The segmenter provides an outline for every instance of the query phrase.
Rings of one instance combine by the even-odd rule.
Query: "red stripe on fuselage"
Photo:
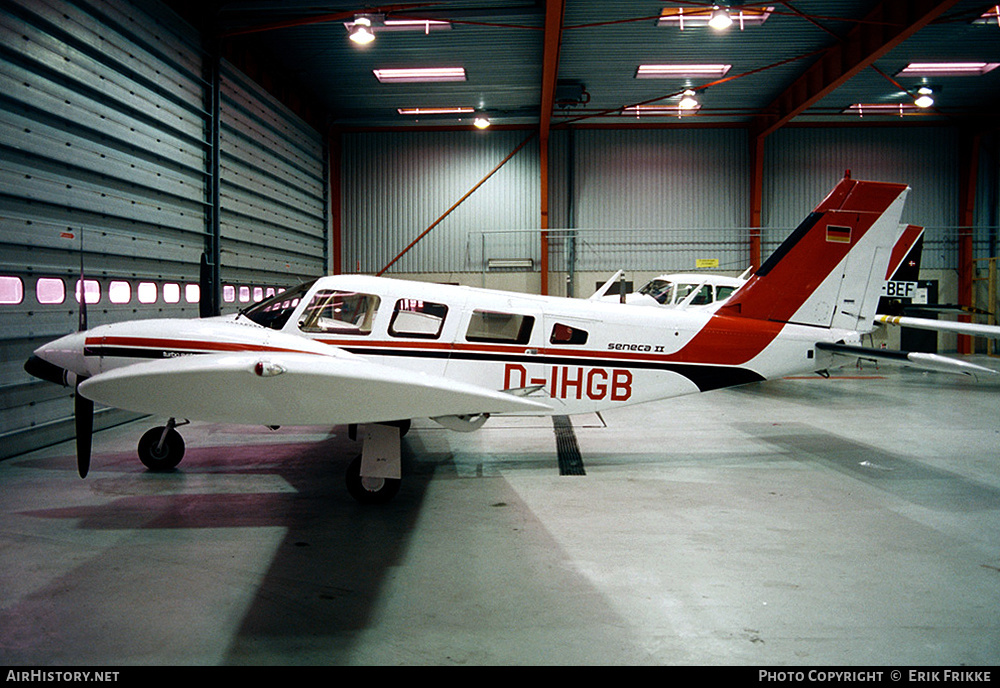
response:
[[[175,350],[181,349],[204,352],[279,352],[316,353],[295,349],[246,343],[139,337],[109,336],[105,337],[88,337],[85,342],[86,347],[112,347]]]

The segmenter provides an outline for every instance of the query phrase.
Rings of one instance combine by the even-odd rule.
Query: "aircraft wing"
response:
[[[973,323],[969,323],[902,316],[879,315],[875,320],[883,324],[901,326],[934,331],[938,331],[1000,339],[1000,326]]]
[[[889,361],[933,371],[963,374],[975,377],[998,375],[998,371],[971,363],[931,353],[913,352],[868,348],[859,346],[821,342],[816,344],[817,349],[836,355],[873,361]]]
[[[299,352],[240,352],[196,355],[145,362],[100,373],[80,384],[79,393],[97,403],[147,414],[213,422],[265,425],[332,425],[354,423],[371,423],[412,418],[491,413],[544,412],[552,410],[544,403],[511,394],[440,377],[378,364],[359,357],[326,356]]]

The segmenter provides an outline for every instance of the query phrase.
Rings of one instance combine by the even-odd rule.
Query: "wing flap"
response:
[[[258,353],[209,354],[151,361],[104,372],[82,383],[79,392],[89,399],[105,405],[153,415],[214,422],[261,425],[328,425],[377,422],[411,418],[488,413],[546,413],[552,408],[540,402],[436,376],[391,367],[356,358],[289,352],[263,355]]]

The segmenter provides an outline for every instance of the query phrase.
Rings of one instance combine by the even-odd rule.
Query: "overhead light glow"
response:
[[[372,30],[372,26],[371,19],[367,17],[362,17],[358,16],[349,30],[349,36],[350,40],[359,45],[366,45],[375,40],[375,36]]]
[[[484,115],[477,115],[475,118],[473,123],[475,127],[482,130],[488,128],[491,124],[490,120]]]
[[[689,111],[696,109],[700,106],[699,102],[696,97],[696,94],[694,90],[689,89],[684,91],[683,95],[679,104],[679,107],[684,110]]]
[[[926,108],[930,107],[934,104],[933,93],[932,89],[925,87],[920,87],[917,92],[917,96],[914,100],[915,105],[921,108]]]
[[[688,28],[710,26],[718,11],[726,13],[729,18],[729,24],[735,23],[739,25],[740,30],[750,27],[762,26],[774,10],[773,6],[757,8],[743,8],[726,12],[717,7],[710,8],[674,7],[667,7],[662,10],[657,22],[657,26],[664,27],[671,27],[675,26],[682,30]]]
[[[466,81],[466,75],[463,67],[454,67],[452,68],[412,68],[390,69],[378,69],[372,70],[376,77],[381,83],[406,83]]]
[[[727,74],[732,66],[728,64],[692,64],[688,65],[680,64],[668,65],[639,65],[635,78],[719,78]]]
[[[732,25],[733,21],[727,10],[720,8],[714,7],[708,25],[715,30],[723,30],[728,28]]]
[[[981,76],[1000,66],[1000,63],[974,62],[925,62],[923,63],[911,63],[897,73],[896,76],[924,76],[928,77],[951,76]]]
[[[439,107],[435,108],[396,108],[399,115],[412,115],[416,116],[427,115],[471,114],[476,111],[471,107]]]

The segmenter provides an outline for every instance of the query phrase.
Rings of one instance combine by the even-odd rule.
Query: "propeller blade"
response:
[[[84,397],[77,390],[74,400],[74,408],[78,470],[81,478],[85,478],[89,470],[90,465],[92,441],[93,427],[94,402]]]

